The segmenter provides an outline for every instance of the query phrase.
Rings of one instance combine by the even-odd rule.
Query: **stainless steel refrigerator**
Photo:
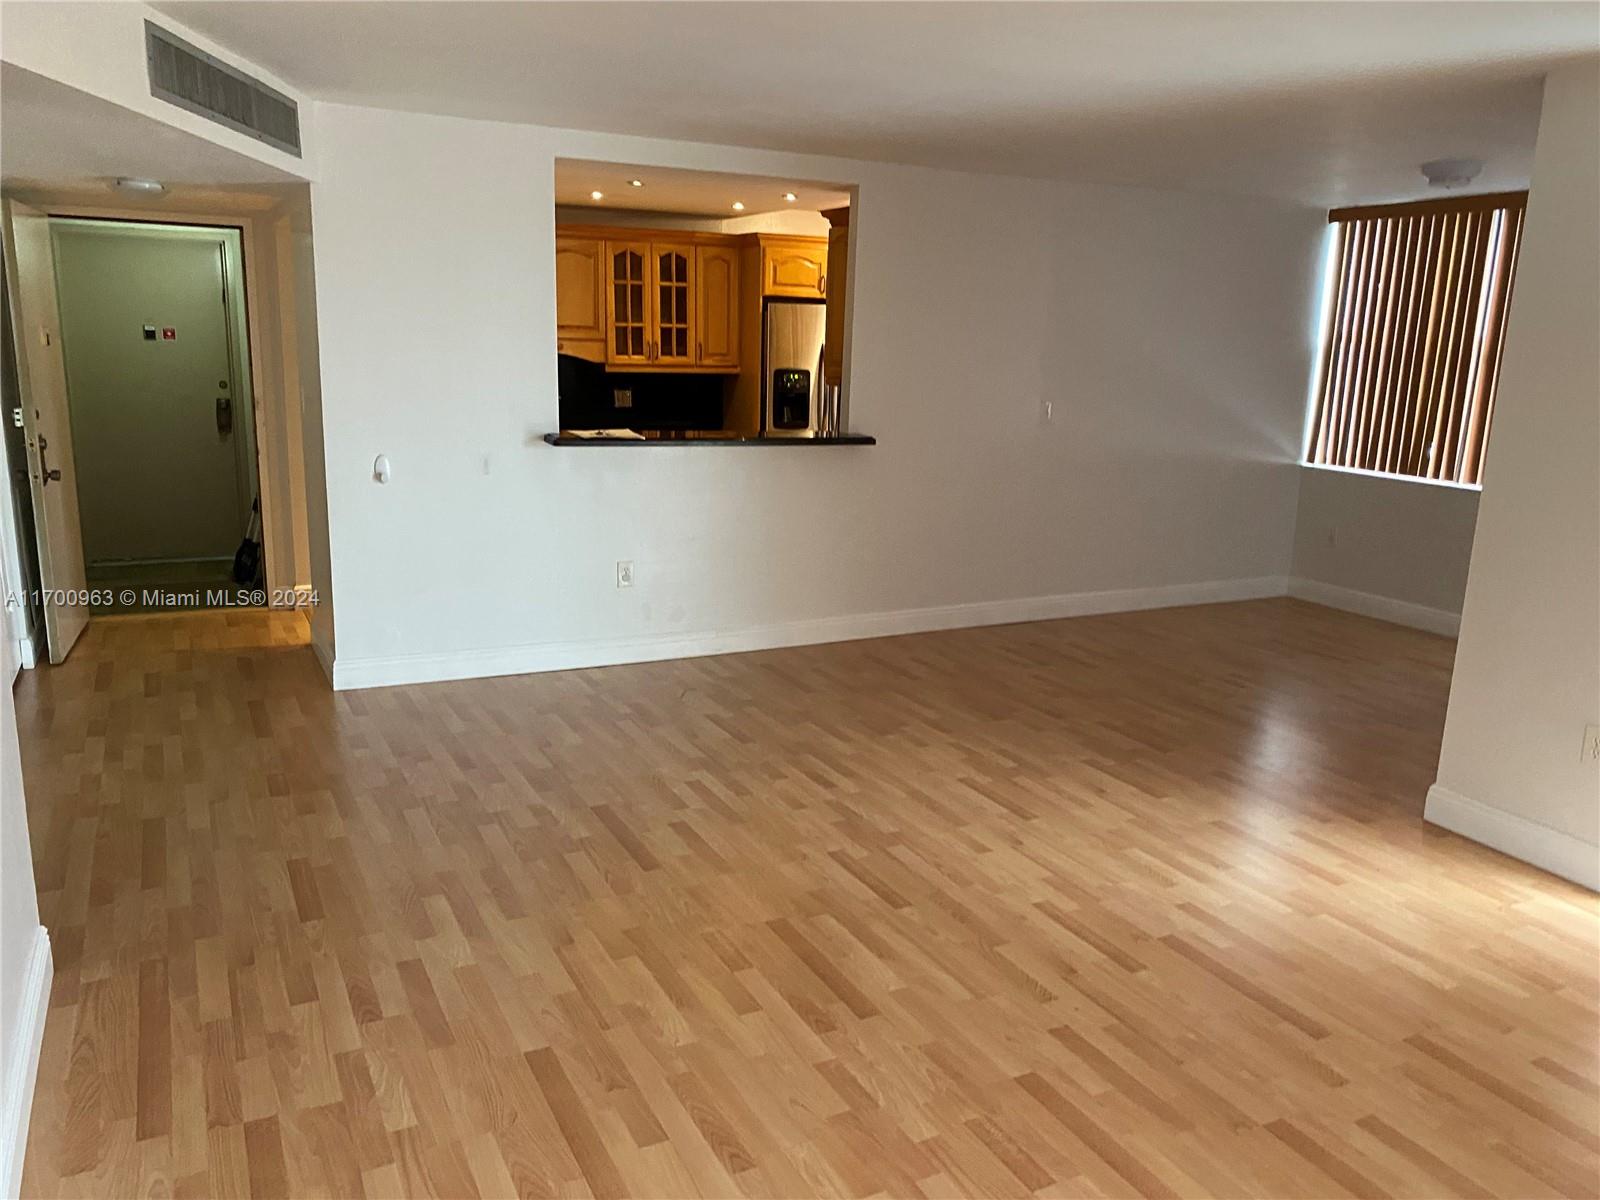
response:
[[[763,319],[762,435],[773,437],[816,437],[831,431],[823,402],[822,364],[825,329],[825,304],[818,302],[773,300],[766,303]]]

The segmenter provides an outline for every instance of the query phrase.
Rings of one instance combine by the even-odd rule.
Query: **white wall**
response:
[[[1292,571],[1294,592],[1309,599],[1452,635],[1458,626],[1479,503],[1478,489],[1308,466],[1301,468]]]
[[[1092,188],[325,105],[318,108],[322,168],[313,203],[338,681],[345,686],[647,657],[1281,589],[1291,551],[1313,282],[1324,218],[1307,210],[1132,189]],[[853,426],[881,439],[874,448],[549,448],[539,438],[557,425],[553,304],[553,163],[558,156],[855,181],[850,402]],[[634,560],[637,586],[615,589],[616,560]],[[377,453],[394,464],[388,486],[370,477]]]
[[[18,667],[15,633],[10,624],[21,615],[0,611],[0,748],[0,1196],[17,1196],[46,1009],[51,970],[48,939],[39,919],[23,789],[15,709],[12,688]],[[8,543],[0,541],[5,578],[10,578],[13,567]],[[10,520],[9,497],[0,498],[1,518]]]
[[[1514,304],[1511,314],[1439,768],[1427,805],[1427,818],[1598,889],[1600,877],[1600,763],[1579,760],[1585,723],[1600,722],[1600,348],[1600,67],[1592,60],[1556,70],[1547,81]]]

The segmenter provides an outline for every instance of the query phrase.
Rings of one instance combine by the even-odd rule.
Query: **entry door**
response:
[[[33,506],[49,661],[61,663],[87,624],[86,579],[76,485],[75,457],[67,399],[56,285],[52,264],[50,228],[46,215],[13,201],[6,201],[4,223],[6,285],[10,291]]]
[[[68,384],[77,457],[85,557],[90,564],[230,559],[245,531],[237,440],[246,414],[238,397],[231,352],[223,236],[57,221],[54,230]]]

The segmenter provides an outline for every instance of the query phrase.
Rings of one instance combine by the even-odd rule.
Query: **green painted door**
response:
[[[124,227],[56,222],[53,227],[65,359],[85,556],[87,563],[230,558],[239,543],[253,485],[241,487],[240,419],[244,416],[231,342],[224,240],[233,231]],[[219,398],[225,401],[229,419],[218,421]]]

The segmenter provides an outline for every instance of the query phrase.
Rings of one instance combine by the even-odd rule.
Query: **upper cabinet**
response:
[[[697,323],[696,363],[709,368],[734,368],[739,364],[739,286],[740,264],[738,251],[732,246],[702,245],[697,247],[696,265]]]
[[[568,226],[558,229],[556,258],[558,351],[600,362],[615,371],[735,372],[740,362],[740,279],[739,238],[710,233]]]
[[[607,259],[608,285],[606,294],[608,334],[606,340],[605,362],[611,365],[647,365],[653,361],[655,332],[651,282],[652,246],[647,242],[606,241],[605,246]]]
[[[654,362],[662,366],[692,366],[696,365],[695,322],[696,295],[695,280],[696,247],[691,244],[664,244],[652,243],[652,279],[654,303]]]
[[[828,239],[757,234],[760,246],[760,272],[763,297],[809,299],[824,299],[826,295]]]
[[[558,352],[571,354],[597,362],[605,361],[606,322],[604,242],[599,238],[559,235],[557,239],[555,263]]]

